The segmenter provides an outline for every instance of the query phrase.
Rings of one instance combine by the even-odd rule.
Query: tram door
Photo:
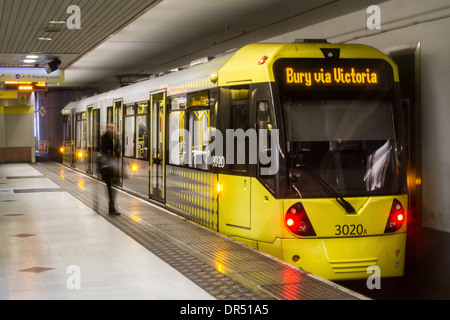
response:
[[[87,173],[92,175],[93,173],[93,137],[94,133],[93,114],[93,108],[88,106],[87,111],[87,130],[86,134],[87,134],[86,156],[86,171]]]
[[[122,147],[123,125],[123,118],[122,101],[115,101],[113,104],[113,112],[115,132],[114,142],[113,157],[114,181],[115,184],[122,186],[123,181],[122,176]]]
[[[70,166],[74,168],[76,163],[76,148],[75,144],[76,138],[76,113],[75,109],[71,109],[70,126],[70,139],[71,143],[70,150]]]
[[[162,202],[165,200],[165,153],[165,116],[166,92],[158,92],[150,95],[150,101],[151,105],[150,114],[150,125],[151,129],[150,144],[151,155],[149,169],[149,194],[150,198]]]

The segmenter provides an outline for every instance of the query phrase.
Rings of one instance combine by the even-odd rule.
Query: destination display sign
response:
[[[274,69],[276,81],[282,86],[283,91],[295,92],[296,91],[313,91],[340,90],[347,91],[370,90],[375,91],[386,90],[392,86],[393,82],[393,75],[392,68],[389,63],[383,60],[365,59],[280,59],[274,65]]]
[[[360,71],[353,67],[346,69],[338,67],[335,67],[327,71],[323,68],[313,71],[303,71],[305,70],[298,71],[291,67],[285,67],[285,84],[292,84],[308,86],[344,84],[359,84],[378,85],[378,75],[377,70],[370,70],[370,68]]]
[[[46,91],[47,89],[47,84],[44,82],[40,82],[20,81],[5,81],[4,86],[5,90],[9,90],[28,91]]]

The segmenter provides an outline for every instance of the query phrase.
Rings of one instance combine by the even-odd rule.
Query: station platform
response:
[[[121,216],[109,216],[108,211],[106,184],[89,176],[53,162],[45,162],[34,164],[0,164],[0,300],[38,299],[49,300],[114,300],[118,299],[181,300],[366,300],[366,297],[276,259],[123,191],[116,189],[116,203]]]

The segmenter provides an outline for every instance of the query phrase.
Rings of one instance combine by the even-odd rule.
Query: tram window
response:
[[[250,159],[249,149],[250,147],[250,141],[252,138],[251,133],[248,137],[247,135],[249,127],[249,92],[248,85],[244,87],[241,87],[230,89],[230,118],[231,122],[229,127],[235,131],[235,140],[233,144],[234,152],[233,151],[234,157],[231,167],[231,171],[242,173],[246,173],[248,168],[248,163]],[[238,129],[242,129],[245,134],[238,134]],[[242,161],[243,149],[244,153],[244,161]]]
[[[185,129],[187,129],[185,123],[185,111],[187,104],[187,100],[186,95],[182,95],[184,96],[171,97],[168,104],[170,109],[169,112],[169,132],[168,130],[169,138],[168,142],[169,150],[169,163],[176,165],[183,165],[187,162],[186,159],[187,155],[186,154],[187,147],[186,144],[186,140],[189,137],[185,137]]]
[[[111,106],[109,107],[107,107],[107,124],[112,124],[113,122],[113,107]]]
[[[99,151],[100,141],[99,129],[100,115],[100,110],[98,109],[94,109],[93,112],[93,122],[94,120],[93,127],[93,150],[95,151]]]
[[[169,119],[169,163],[176,165],[185,165],[199,169],[209,169],[206,161],[209,154],[208,146],[210,142],[209,127],[210,129],[209,91],[203,91],[181,96],[171,98],[169,104],[170,108]]]
[[[190,167],[202,169],[207,169],[207,165],[206,161],[209,151],[207,147],[210,139],[209,134],[210,115],[210,111],[204,109],[202,110],[197,110],[189,112],[189,131],[191,147],[190,162]]]
[[[68,115],[64,116],[63,117],[63,129],[64,127],[63,133],[64,131],[63,141],[70,140],[70,116],[66,116]]]
[[[259,152],[259,177],[270,190],[274,191],[274,176],[272,175],[262,174],[262,168],[270,168],[268,167],[278,168],[278,164],[274,165],[270,163],[264,163],[269,159],[273,160],[272,153],[271,139],[272,131],[272,123],[269,105],[268,101],[259,101],[257,104],[257,123],[259,131],[259,144],[258,148]]]
[[[76,116],[76,148],[83,149],[87,148],[86,147],[86,114],[87,113],[83,112],[82,113],[78,113]]]
[[[170,111],[171,110],[185,109],[187,101],[186,96],[181,96],[179,97],[174,97],[170,99],[170,104],[169,102],[170,107]]]
[[[148,130],[147,126],[148,108],[148,102],[139,103],[125,106],[124,129],[124,156],[147,160],[148,158]]]
[[[146,102],[144,103],[138,103],[137,108],[137,113],[136,122],[137,132],[135,145],[136,147],[135,153],[137,158],[147,160],[148,156],[148,130],[147,125],[148,103]]]
[[[130,115],[134,115],[135,113],[135,105],[129,105],[125,106],[125,114],[126,116]]]
[[[259,101],[257,110],[258,114],[258,129],[260,129],[259,133],[267,136],[264,137],[260,136],[260,144],[259,148],[260,152],[270,153],[271,145],[270,146],[271,140],[270,138],[272,127],[269,110],[269,106],[268,101]]]
[[[177,165],[184,165],[186,161],[186,142],[185,131],[185,111],[181,110],[170,112],[169,117],[169,163]]]
[[[124,124],[124,156],[127,157],[134,157],[134,150],[135,124],[134,105],[126,105],[125,108],[126,112]]]
[[[81,128],[82,130],[81,121],[81,114],[76,114],[76,132],[75,137],[76,135],[75,144],[76,148],[80,148],[81,146],[81,135],[82,137]]]

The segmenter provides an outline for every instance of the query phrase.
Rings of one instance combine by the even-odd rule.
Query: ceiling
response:
[[[251,42],[257,42],[351,12],[359,10],[387,0],[179,0],[1,0],[0,5],[0,65],[13,67],[32,66],[41,67],[55,57],[61,60],[60,68],[65,69],[65,83],[59,86],[101,86],[105,89],[120,86],[119,78],[124,83],[186,65],[198,58],[217,55]],[[79,28],[72,28],[76,11],[67,9],[74,4],[80,9]],[[34,62],[24,63],[27,55],[35,55]]]

